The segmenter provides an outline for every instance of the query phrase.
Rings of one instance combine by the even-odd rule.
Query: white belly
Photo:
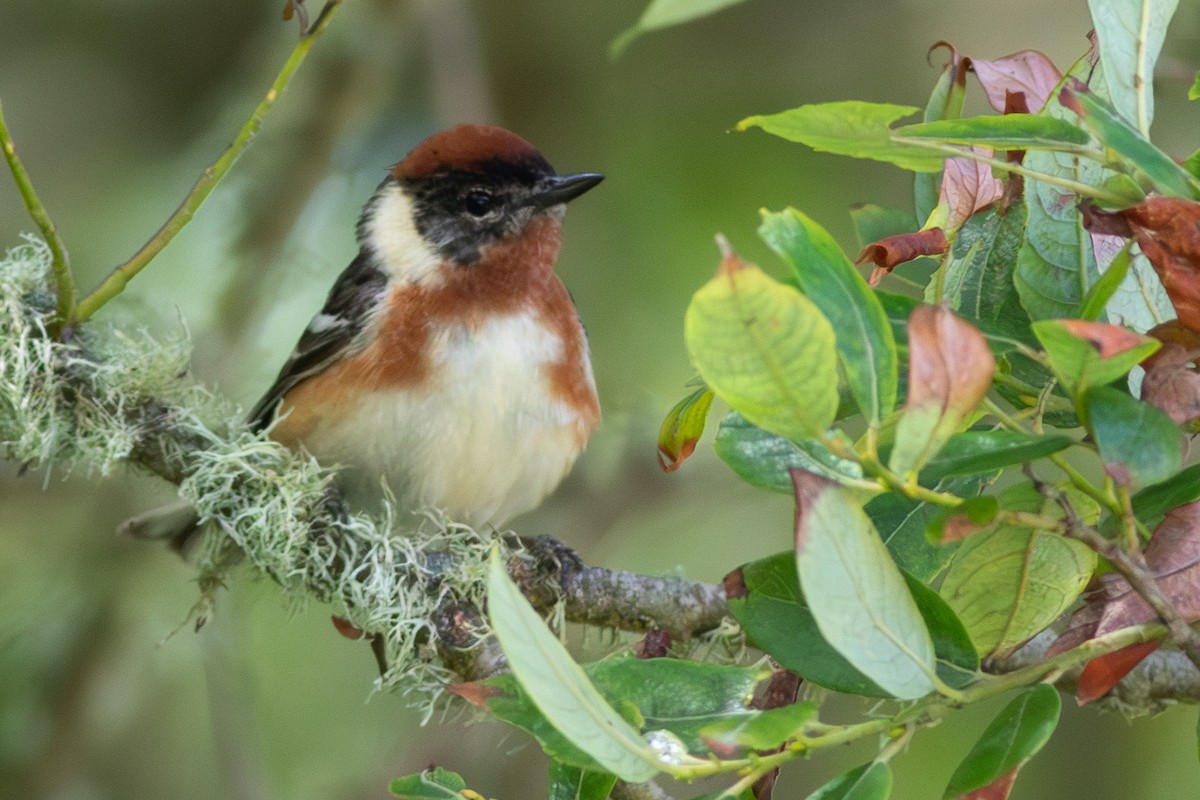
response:
[[[492,319],[475,332],[461,327],[430,343],[431,373],[439,378],[420,388],[368,394],[337,423],[320,422],[305,439],[304,446],[322,462],[343,464],[374,485],[382,478],[393,492],[410,506],[443,508],[451,518],[474,525],[498,524],[537,505],[561,480],[577,458],[587,434],[573,408],[551,395],[548,368],[563,359],[562,343],[526,313]],[[363,430],[376,433],[371,442],[360,441]]]

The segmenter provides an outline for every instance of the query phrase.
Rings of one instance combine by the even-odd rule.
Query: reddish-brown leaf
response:
[[[906,408],[934,405],[944,410],[951,409],[966,414],[980,403],[990,387],[995,368],[995,361],[985,338],[979,330],[942,306],[920,305],[911,314],[907,324],[910,357],[908,394]]]
[[[501,690],[478,681],[447,685],[446,689],[450,692],[459,696],[478,707],[487,708],[487,699],[504,694]]]
[[[1139,246],[1153,266],[1163,284],[1181,322],[1189,328],[1200,331],[1200,203],[1176,198],[1154,197],[1121,212],[1136,237]]]
[[[364,638],[365,632],[356,626],[347,619],[336,615],[331,615],[331,619],[334,626],[338,633],[352,641],[356,641]]]
[[[783,669],[774,671],[762,693],[751,702],[750,708],[764,710],[785,707],[795,703],[801,683],[801,678],[794,673]],[[756,800],[771,800],[774,786],[780,773],[778,766],[757,780],[750,789]],[[772,752],[782,752],[785,746],[781,746]]]
[[[1104,696],[1139,663],[1158,648],[1161,642],[1157,640],[1136,644],[1094,659],[1087,664],[1081,673],[1076,686],[1076,703],[1081,706]]]
[[[1191,330],[1176,319],[1159,324],[1147,331],[1146,335],[1153,337],[1166,344],[1175,344],[1184,350],[1200,355],[1200,331]],[[1172,352],[1164,347],[1144,359],[1141,365],[1147,369],[1155,365],[1164,355],[1173,360]]]
[[[1190,622],[1200,621],[1200,501],[1194,501],[1171,510],[1155,530],[1145,551],[1145,559],[1161,590],[1183,618]],[[1072,616],[1067,629],[1047,652],[1047,657],[1066,651],[1093,638],[1156,618],[1155,612],[1129,585],[1121,576],[1111,573],[1101,577],[1099,589],[1088,596],[1084,605]],[[1103,682],[1105,674],[1115,674],[1114,664],[1124,666],[1125,659],[1118,658],[1096,668],[1096,676],[1089,685],[1087,695],[1092,695]],[[1125,671],[1137,664],[1135,659]]]
[[[1037,51],[1025,50],[994,60],[970,59],[970,66],[976,74],[993,108],[998,112],[1007,113],[1008,94],[1023,94],[1026,109],[1036,113],[1044,106],[1054,88],[1061,79],[1061,74],[1048,57]]]
[[[872,286],[877,285],[881,279],[896,266],[921,256],[941,255],[945,253],[947,245],[945,234],[942,228],[933,228],[913,233],[893,235],[867,245],[858,256],[856,263],[861,265],[872,261],[876,266],[870,277],[869,282]]]
[[[723,580],[723,586],[727,599],[731,600],[744,598],[748,595],[748,590],[745,583],[744,573],[742,567],[738,567],[726,575]]]
[[[946,160],[940,194],[940,203],[948,208],[947,230],[955,231],[976,212],[992,205],[1004,195],[1005,186],[1003,181],[993,176],[990,165],[966,158],[955,158]],[[975,152],[990,156],[993,152],[988,148],[971,148]]]
[[[1178,425],[1189,425],[1200,418],[1200,374],[1192,365],[1199,352],[1195,350],[1190,351],[1172,342],[1165,345],[1155,354],[1159,357],[1148,367],[1141,386],[1141,399],[1163,411]]]
[[[959,800],[1007,800],[1019,771],[1018,767],[1001,776],[991,783],[973,791],[960,795]]]
[[[673,640],[671,634],[664,630],[651,630],[639,642],[634,645],[633,650],[635,657],[641,659],[662,658],[667,657]]]
[[[1147,342],[1146,337],[1120,326],[1103,323],[1074,319],[1065,319],[1060,322],[1071,334],[1091,344],[1102,359],[1110,358]]]

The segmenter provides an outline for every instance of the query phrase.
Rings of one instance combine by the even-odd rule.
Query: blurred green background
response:
[[[617,62],[608,57],[609,42],[638,17],[645,0],[490,2],[458,0],[349,0],[250,150],[186,231],[101,319],[168,332],[185,323],[195,343],[195,377],[246,406],[264,389],[336,275],[354,254],[353,225],[360,207],[387,169],[424,135],[461,120],[507,125],[535,143],[561,171],[604,171],[609,180],[570,209],[560,267],[588,325],[605,414],[604,427],[570,479],[546,506],[516,523],[522,533],[559,535],[596,564],[716,581],[738,563],[785,548],[790,542],[791,503],[744,486],[714,458],[706,441],[680,473],[663,476],[655,462],[656,425],[690,376],[680,330],[688,298],[716,266],[713,233],[723,231],[746,257],[781,271],[754,233],[759,208],[800,207],[831,229],[849,251],[857,248],[846,212],[855,201],[910,207],[910,177],[888,166],[820,155],[759,133],[728,133],[741,117],[811,102],[851,98],[922,105],[937,74],[925,51],[940,38],[983,58],[1035,47],[1065,66],[1083,51],[1089,24],[1084,0],[796,2],[753,0],[705,20],[638,39]],[[197,594],[193,571],[164,549],[115,537],[116,522],[172,494],[162,483],[140,475],[49,477],[0,466],[0,798],[73,800],[385,798],[388,779],[437,763],[461,771],[474,789],[503,800],[544,796],[544,759],[534,746],[496,724],[436,717],[425,727],[399,696],[370,696],[374,665],[366,648],[335,635],[325,608],[289,609],[274,586],[243,570],[222,597],[216,619],[197,635],[182,625]],[[295,41],[296,28],[279,20],[283,0],[53,0],[0,0],[0,97],[24,159],[69,245],[84,290],[148,238],[250,112]],[[1193,708],[1129,724],[1114,716],[1070,708],[1059,733],[1017,784],[1015,798],[1194,797],[1200,784]],[[1186,3],[1173,24],[1161,64],[1156,139],[1176,156],[1195,150],[1196,115],[1184,97],[1200,59],[1200,13]],[[939,797],[953,766],[997,708],[990,706],[923,733],[897,763],[896,799]],[[791,766],[775,797],[800,798],[835,773],[872,755],[862,747]],[[0,247],[32,228],[11,185],[0,175]]]

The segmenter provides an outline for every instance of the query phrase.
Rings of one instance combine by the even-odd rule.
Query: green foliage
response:
[[[827,783],[808,796],[805,800],[885,800],[890,794],[893,779],[890,768],[886,762],[874,761],[843,773]]]
[[[993,720],[950,779],[944,798],[958,797],[994,784],[1017,771],[1046,744],[1057,725],[1062,703],[1052,686],[1041,684],[1014,699]]]
[[[926,286],[871,287],[831,234],[800,210],[765,212],[758,234],[791,270],[784,282],[741,260],[727,247],[716,275],[693,296],[682,325],[689,359],[703,382],[668,413],[658,440],[663,467],[677,468],[699,442],[714,400],[731,408],[718,427],[715,449],[736,475],[760,489],[794,494],[793,549],[734,569],[726,580],[729,608],[751,645],[806,681],[830,690],[883,700],[861,722],[823,723],[819,703],[760,685],[773,673],[765,667],[619,655],[581,667],[509,577],[523,555],[481,534],[436,520],[435,531],[398,536],[390,516],[346,515],[335,538],[312,534],[324,515],[329,472],[247,430],[230,410],[182,381],[187,346],[85,327],[59,342],[65,263],[34,242],[8,254],[0,265],[0,441],[6,457],[45,469],[108,471],[144,441],[145,429],[112,409],[142,407],[179,429],[163,458],[186,465],[180,491],[203,519],[221,523],[198,554],[207,580],[216,581],[235,547],[292,595],[335,600],[353,625],[378,636],[387,668],[380,685],[436,693],[452,677],[437,660],[434,612],[445,598],[482,609],[511,671],[455,690],[535,739],[549,758],[550,798],[602,799],[621,781],[731,776],[727,797],[755,797],[754,784],[791,760],[852,741],[886,739],[876,759],[831,780],[809,798],[884,798],[890,792],[892,760],[911,736],[961,706],[1020,690],[955,771],[945,795],[1003,794],[1056,728],[1061,701],[1043,680],[1162,633],[1152,623],[1103,634],[1005,675],[996,665],[1075,607],[1106,553],[1111,566],[1152,583],[1139,536],[1200,495],[1198,465],[1184,465],[1183,433],[1169,415],[1132,392],[1159,343],[1146,335],[1167,297],[1186,317],[1197,303],[1200,265],[1193,238],[1134,213],[1146,199],[1193,203],[1200,194],[1194,159],[1181,168],[1149,139],[1153,69],[1175,1],[1091,0],[1100,58],[1083,57],[1039,97],[1040,111],[962,118],[967,62],[954,52],[917,124],[902,124],[918,107],[851,101],[807,105],[738,122],[826,153],[883,161],[914,173],[914,213],[865,206],[853,215],[864,244],[942,222],[946,246]],[[737,0],[655,0],[613,51],[642,33],[718,11]],[[392,782],[400,798],[477,798],[458,775],[438,768]],[[452,555],[460,573],[426,578],[422,559],[430,551]],[[74,320],[85,320],[129,279],[117,272],[110,287],[84,300]],[[1003,190],[980,198],[948,161],[994,188],[988,169],[1003,179]],[[1126,237],[1123,250],[1101,236]],[[879,280],[898,264],[879,264]]]

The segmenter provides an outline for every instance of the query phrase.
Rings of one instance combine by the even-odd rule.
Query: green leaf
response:
[[[854,398],[869,423],[877,426],[895,407],[897,388],[897,356],[894,338],[883,308],[866,282],[827,231],[800,211],[791,208],[779,213],[764,213],[759,236],[792,266],[802,291],[815,303],[833,327],[839,357]]]
[[[1112,104],[1123,117],[1148,136],[1153,113],[1153,84],[1154,66],[1158,58],[1169,22],[1175,11],[1178,0],[1089,0],[1088,4],[1097,38],[1101,61],[1104,65]]]
[[[784,552],[748,564],[733,574],[741,577],[742,591],[729,596],[729,609],[755,646],[771,655],[783,666],[815,684],[843,693],[875,697],[891,696],[853,666],[823,638],[805,601],[800,587],[793,552]],[[978,657],[965,630],[945,604],[915,578],[905,574],[905,580],[930,631],[937,659],[937,673],[956,684],[978,669]]]
[[[754,486],[776,492],[789,493],[794,491],[789,471],[794,468],[805,469],[839,481],[863,479],[862,469],[857,463],[834,455],[817,441],[809,439],[798,441],[789,440],[758,428],[736,412],[731,412],[720,422],[714,446],[717,455],[742,479]]]
[[[961,56],[951,46],[949,59],[933,89],[922,116],[924,122],[961,117],[966,92],[965,87],[969,61]],[[913,230],[924,225],[938,204],[940,196],[941,171],[937,173],[917,173],[914,177],[914,202],[916,225]],[[896,231],[900,233],[909,231]]]
[[[645,782],[659,772],[657,757],[638,733],[604,699],[508,576],[498,545],[493,547],[489,561],[487,579],[488,616],[497,640],[508,660],[512,673],[544,716],[567,740],[590,756],[606,770],[629,782]]]
[[[1194,101],[1200,99],[1200,72],[1198,72],[1192,85],[1188,91],[1187,96],[1190,101]]]
[[[897,494],[889,493],[873,498],[863,509],[872,520],[894,560],[900,568],[921,580],[928,581],[941,572],[956,551],[957,543],[942,545],[931,543],[926,536],[926,530],[931,520],[941,512],[940,507],[906,498]],[[980,486],[979,479],[958,478],[941,482],[935,486],[938,490],[968,497],[978,493]]]
[[[1069,392],[1079,394],[1093,387],[1109,384],[1126,375],[1135,366],[1161,346],[1157,340],[1135,334],[1124,329],[1097,323],[1079,323],[1074,321],[1046,320],[1034,323],[1032,328],[1047,354],[1054,374]],[[1098,343],[1079,335],[1079,331],[1090,331],[1094,337],[1105,336],[1109,341],[1103,345],[1123,349],[1106,358],[1102,357]]]
[[[939,281],[938,276],[926,287],[926,301],[932,303],[943,303],[980,327],[985,334],[1001,335],[1014,341],[1029,338],[1029,319],[1019,301],[1013,279],[1018,254],[1025,236],[1026,215],[1022,203],[1016,203],[1003,213],[994,208],[972,215],[961,227],[944,259]],[[996,352],[995,344],[989,338],[989,346]]]
[[[1178,506],[1200,499],[1200,464],[1194,464],[1183,469],[1164,481],[1137,492],[1131,499],[1132,506],[1135,516],[1149,529],[1155,529],[1168,511]]]
[[[929,631],[937,658],[937,673],[942,681],[953,688],[961,688],[976,678],[979,670],[979,655],[965,626],[948,604],[932,589],[912,576],[904,575],[907,586]]]
[[[928,462],[921,473],[922,482],[935,482],[945,477],[977,474],[997,471],[1008,467],[1026,463],[1062,450],[1075,442],[1066,435],[1036,435],[1004,430],[972,430],[953,435],[933,459]]]
[[[934,691],[935,656],[932,641],[912,595],[865,512],[848,493],[827,480],[798,470],[794,475],[797,490],[796,567],[808,606],[824,638],[860,672],[897,698],[914,699]]]
[[[684,23],[716,12],[725,8],[739,3],[744,0],[652,0],[635,25],[618,36],[610,46],[610,57],[617,59],[633,40],[643,33]]]
[[[676,404],[667,414],[660,428],[658,439],[658,455],[660,467],[665,471],[670,472],[678,468],[692,453],[704,430],[707,418],[714,396],[713,392],[705,386],[701,386]]]
[[[1182,432],[1169,417],[1157,408],[1134,399],[1125,393],[1107,386],[1100,386],[1087,391],[1083,396],[1081,405],[1085,423],[1095,442],[1108,474],[1119,484],[1138,488],[1167,480],[1181,468]]]
[[[796,289],[773,280],[758,269],[729,254],[715,277],[695,294],[685,314],[685,339],[692,363],[710,388],[723,400],[757,426],[789,439],[819,438],[834,419],[838,405],[836,349],[833,329],[815,304]]]
[[[990,785],[1009,773],[1018,770],[1042,748],[1051,737],[1058,723],[1061,710],[1061,703],[1058,693],[1050,684],[1040,684],[1012,700],[993,720],[951,778],[944,794],[944,798],[955,798]]]
[[[888,162],[909,170],[920,172],[938,172],[946,158],[921,147],[897,144],[891,141],[891,124],[918,111],[916,107],[854,101],[842,101],[807,105],[775,114],[751,116],[739,122],[735,128],[741,132],[751,127],[760,127],[766,132],[788,140],[801,143],[817,151]]]
[[[890,794],[892,783],[892,776],[890,768],[886,762],[874,761],[843,773],[825,784],[809,795],[805,800],[885,800]]]
[[[1099,321],[1104,315],[1107,306],[1129,274],[1132,260],[1129,254],[1134,240],[1130,239],[1125,244],[1097,281],[1085,294],[1079,310],[1079,318],[1091,321]]]
[[[627,658],[612,658],[589,665],[588,672],[602,694],[614,702],[618,699],[637,708],[645,731],[667,730],[682,742],[690,752],[708,753],[699,731],[712,724],[728,720],[739,722],[751,719],[762,712],[746,708],[756,685],[770,673],[766,669],[714,664],[668,658],[647,659]]]
[[[607,800],[617,779],[615,775],[581,769],[577,767],[565,765],[553,760],[550,763],[548,800]]]
[[[709,751],[700,732],[705,727],[720,723],[739,724],[753,719],[763,712],[746,708],[757,684],[766,676],[765,670],[672,659],[611,658],[584,666],[584,670],[602,697],[614,707],[619,706],[642,731],[667,731],[689,752],[707,755]],[[526,731],[536,738],[547,754],[566,765],[594,771],[600,769],[597,761],[572,744],[547,721],[524,688],[510,675],[499,675],[482,682],[490,693],[485,702],[495,717]]]
[[[1035,114],[1005,114],[941,120],[908,125],[894,129],[892,135],[894,141],[911,143],[914,138],[957,145],[990,147],[999,150],[1030,150],[1034,149],[1075,151],[1091,142],[1088,133],[1064,120]]]
[[[977,534],[965,540],[956,552],[939,591],[967,628],[978,652],[985,655],[1010,651],[1047,626],[1068,609],[1085,587],[1096,566],[1096,554],[1080,542],[1047,532],[1005,526]]]
[[[889,694],[856,669],[823,638],[800,590],[794,552],[788,551],[747,564],[733,574],[740,577],[742,587],[738,593],[731,592],[727,601],[730,612],[739,623],[753,644],[776,659],[781,665],[815,684],[848,694],[887,698]],[[728,587],[732,576],[725,581]]]
[[[1086,291],[1098,277],[1098,273],[1091,238],[1083,226],[1076,195],[1055,185],[1039,180],[1025,182],[1026,237],[1019,251],[1014,280],[1023,307],[1031,319],[1074,317]],[[1066,153],[1034,150],[1025,154],[1024,165],[1032,171],[1089,185],[1098,185],[1103,181],[1104,170],[1098,163]],[[1059,90],[1065,82],[1075,76],[1102,80],[1103,73],[1083,57],[1052,94],[1040,115],[1075,121],[1075,115],[1059,103]]]
[[[1200,193],[1191,175],[1149,141],[1107,103],[1081,86],[1075,88],[1068,86],[1062,90],[1062,102],[1069,105],[1079,116],[1083,124],[1108,148],[1117,154],[1128,168],[1144,174],[1163,194],[1194,200]]]
[[[741,719],[728,719],[709,724],[699,730],[703,737],[749,750],[764,751],[776,749],[802,732],[805,724],[816,716],[818,707],[816,703],[805,701],[782,707],[761,711]]]
[[[466,788],[466,782],[457,774],[439,767],[435,767],[423,772],[394,779],[389,786],[391,794],[403,800],[463,800],[464,796],[461,792]]]

